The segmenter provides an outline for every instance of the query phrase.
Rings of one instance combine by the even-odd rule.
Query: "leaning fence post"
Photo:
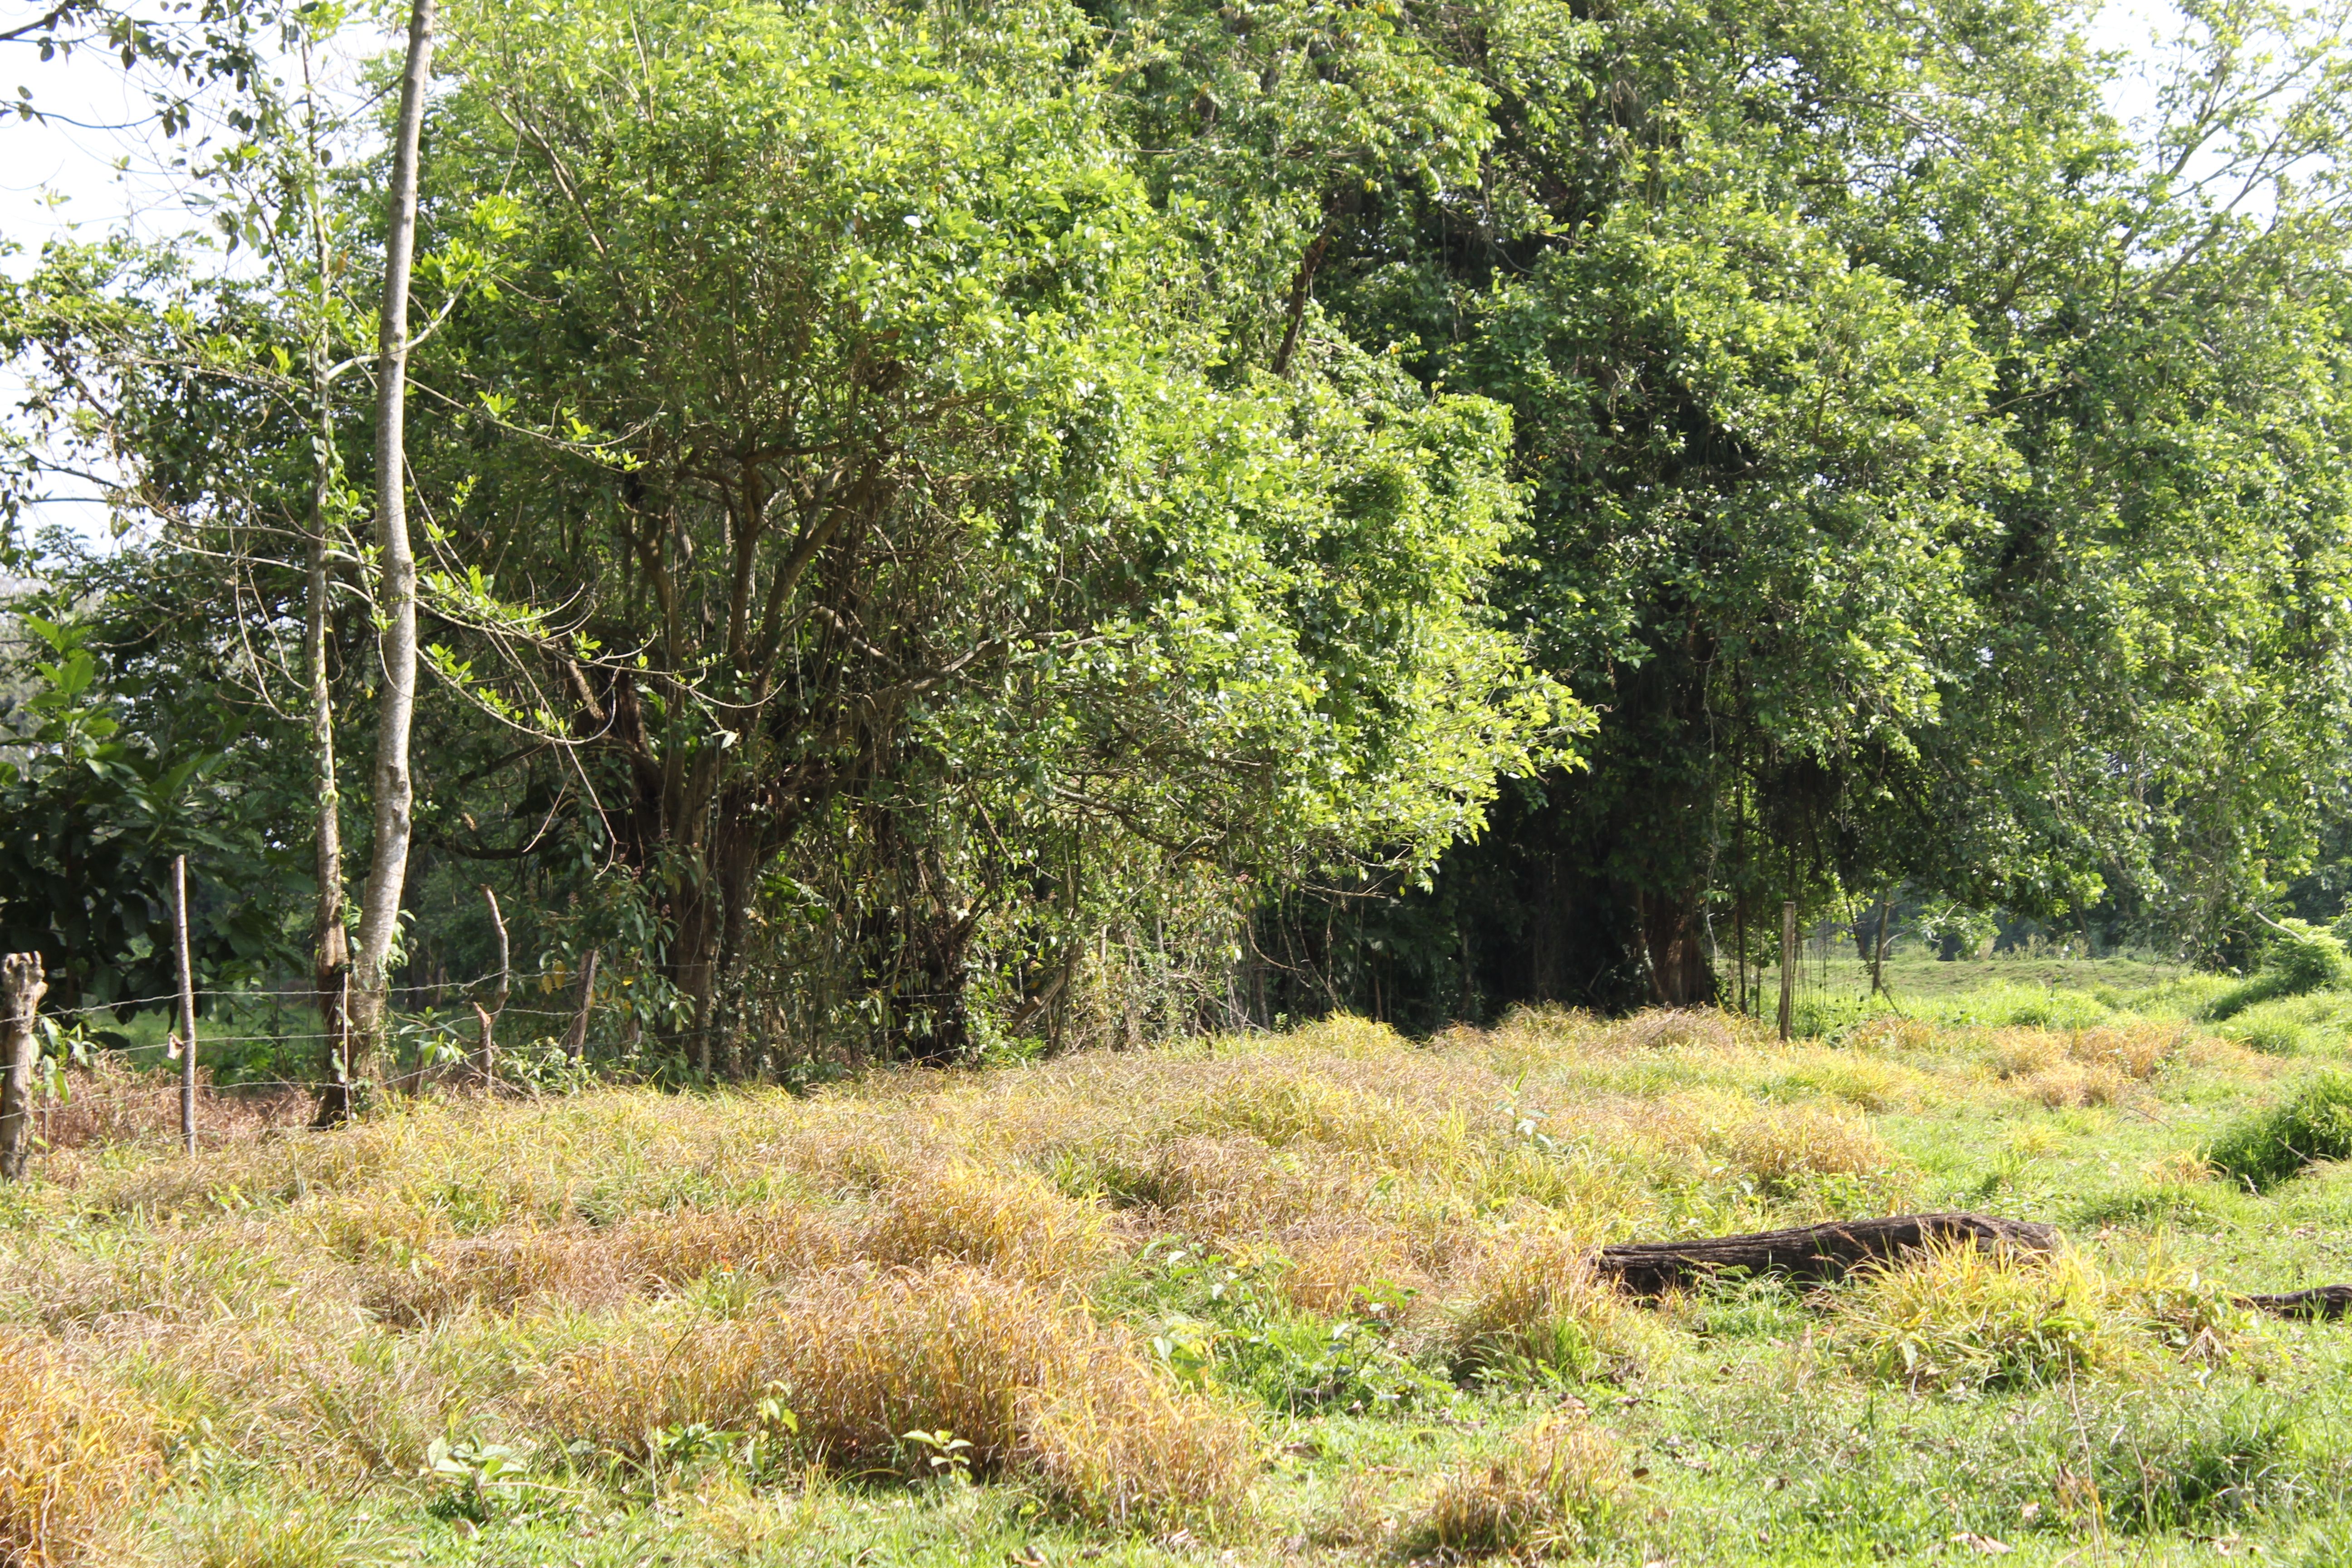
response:
[[[580,982],[577,1013],[569,1029],[564,1045],[565,1056],[576,1062],[583,1057],[599,957],[598,950],[591,949],[585,957]]]
[[[1779,1037],[1784,1043],[1791,1037],[1795,968],[1797,958],[1797,903],[1790,900],[1783,903],[1783,915],[1780,967],[1780,984],[1778,1022]]]
[[[494,1026],[509,998],[510,958],[509,934],[493,889],[486,884],[481,886],[497,938],[498,976],[492,1006],[485,1009],[478,1000],[473,1004],[480,1022],[480,1070],[486,1088],[495,1089]]]
[[[196,1149],[195,1103],[197,1046],[185,876],[185,855],[175,858],[173,868],[174,913],[183,1037],[181,1092],[181,1119],[184,1151],[193,1156]]]
[[[37,1048],[34,1026],[39,1003],[46,991],[45,972],[38,952],[12,953],[0,960],[0,1179],[16,1180],[24,1177],[28,1152],[33,1069]]]

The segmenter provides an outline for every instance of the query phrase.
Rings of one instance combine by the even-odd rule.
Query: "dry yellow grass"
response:
[[[1832,1341],[1860,1371],[1916,1388],[1963,1389],[2022,1386],[2124,1365],[2138,1356],[2174,1355],[2202,1363],[2227,1362],[2251,1351],[2261,1342],[2260,1321],[2224,1289],[2158,1250],[2139,1257],[2119,1272],[2108,1272],[2075,1250],[2039,1255],[1949,1246],[1890,1267],[1867,1271],[1843,1290],[1832,1292]]]
[[[907,1449],[907,1432],[951,1433],[980,1473],[1024,1467],[1089,1518],[1180,1517],[1231,1506],[1245,1488],[1255,1458],[1249,1421],[1216,1399],[1168,1384],[1124,1336],[1099,1326],[1081,1305],[1040,1288],[960,1264],[914,1270],[847,1269],[809,1278],[777,1305],[738,1320],[656,1319],[573,1356],[543,1400],[555,1429],[642,1458],[654,1431],[697,1423],[738,1430],[756,1423],[761,1399],[777,1398],[795,1415],[798,1442],[828,1465],[851,1473],[925,1467],[929,1455]]]
[[[767,1089],[687,1097],[609,1089],[537,1103],[418,1100],[330,1136],[251,1128],[189,1162],[152,1142],[48,1152],[17,1227],[0,1232],[0,1318],[94,1364],[126,1366],[175,1441],[199,1421],[223,1448],[349,1484],[416,1474],[431,1438],[461,1430],[554,1455],[573,1436],[645,1461],[658,1428],[747,1429],[772,1398],[798,1414],[802,1450],[842,1472],[925,1468],[906,1432],[951,1430],[982,1472],[1016,1477],[1071,1516],[1116,1523],[1231,1517],[1255,1474],[1260,1435],[1238,1410],[1184,1384],[1100,1307],[1180,1287],[1127,1261],[1150,1241],[1227,1256],[1276,1324],[1318,1346],[1324,1328],[1295,1314],[1388,1316],[1381,1339],[1433,1370],[1672,1371],[1675,1327],[1596,1283],[1581,1260],[1591,1243],[1911,1207],[1919,1177],[1878,1120],[1967,1101],[2016,1119],[2001,1132],[2020,1152],[2059,1153],[2092,1121],[2035,1112],[2129,1097],[2163,1074],[2244,1058],[2242,1048],[2162,1026],[1922,1035],[1909,1024],[1865,1026],[1846,1046],[1782,1045],[1746,1020],[1685,1011],[1611,1022],[1552,1008],[1417,1045],[1363,1020],[1337,1019],[1292,1033],[1059,1059],[1006,1072],[877,1074],[802,1098]],[[2208,1284],[2150,1266],[2109,1276],[1978,1258],[1929,1261],[1828,1293],[1828,1350],[1900,1384],[1959,1386],[2168,1353],[2210,1361],[2242,1354],[2252,1334]],[[1615,1494],[1586,1439],[1538,1428],[1503,1467],[1463,1473],[1429,1510],[1447,1551],[1539,1549],[1589,1529]],[[747,1500],[717,1510],[754,1533],[785,1528]]]
[[[881,1263],[913,1265],[945,1259],[982,1265],[1012,1277],[1035,1281],[1087,1280],[1100,1272],[1115,1253],[1103,1212],[1096,1204],[1068,1198],[1038,1173],[959,1161],[936,1171],[919,1173],[903,1179],[862,1243],[865,1255]]]
[[[162,1465],[152,1440],[151,1414],[126,1393],[81,1371],[56,1342],[40,1334],[0,1328],[0,1563],[12,1568],[60,1568],[122,1561],[125,1517],[152,1493],[161,1479]]]
[[[1577,1550],[1610,1534],[1627,1508],[1634,1484],[1613,1439],[1580,1417],[1552,1417],[1536,1422],[1514,1435],[1504,1450],[1490,1462],[1448,1477],[1407,1534],[1408,1546],[1463,1556],[1515,1553],[1550,1555]]]
[[[1654,1331],[1642,1314],[1611,1286],[1594,1278],[1586,1244],[1558,1232],[1539,1231],[1496,1238],[1464,1273],[1462,1295],[1444,1325],[1451,1355],[1460,1364],[1484,1367],[1522,1361],[1578,1375],[1639,1368],[1649,1349]]]

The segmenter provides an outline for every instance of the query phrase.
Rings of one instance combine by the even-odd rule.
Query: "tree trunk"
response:
[[[1663,1006],[1705,1006],[1715,1000],[1715,983],[1702,935],[1698,893],[1670,895],[1642,891],[1635,894],[1635,905],[1655,1001]]]
[[[1838,1222],[1811,1226],[1678,1242],[1606,1247],[1594,1255],[1595,1269],[1637,1295],[1652,1295],[1722,1272],[1741,1271],[1816,1281],[1842,1278],[1867,1262],[1892,1260],[1936,1244],[1964,1244],[2041,1252],[2053,1248],[2059,1237],[2053,1226],[1971,1213],[1942,1213]]]
[[[508,930],[492,887],[483,883],[482,889],[495,933],[497,946],[498,973],[492,1006],[485,1009],[478,1001],[473,1003],[480,1022],[479,1070],[486,1088],[495,1089],[495,1025],[510,995],[510,946]]]
[[[343,919],[344,902],[332,696],[327,653],[330,586],[326,539],[332,479],[331,460],[322,449],[312,510],[312,537],[310,542],[305,650],[318,800],[314,854],[313,985],[325,1043],[323,1083],[316,1119],[320,1125],[331,1125],[349,1116],[348,1031],[342,1003],[350,949]],[[322,375],[316,380],[322,447],[333,437]]]
[[[383,666],[370,876],[363,893],[355,966],[357,982],[350,1068],[352,1080],[362,1083],[377,1070],[388,1003],[385,964],[396,934],[410,841],[413,787],[408,749],[416,691],[415,565],[405,521],[404,404],[408,344],[408,294],[417,204],[419,138],[431,53],[435,0],[413,0],[394,150],[380,335],[375,440],[378,537],[382,565]]]
[[[586,954],[579,985],[576,1013],[564,1042],[565,1055],[575,1063],[583,1058],[599,962],[599,951],[593,949]]]
[[[47,989],[42,960],[37,952],[8,954],[0,963],[0,1179],[17,1180],[25,1176],[30,1142],[32,1075],[37,1051],[35,1023],[38,1005]]]

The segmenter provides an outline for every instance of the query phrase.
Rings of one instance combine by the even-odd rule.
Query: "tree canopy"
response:
[[[1516,1000],[1733,1000],[1786,899],[1823,910],[1897,888],[2209,953],[2224,951],[2340,837],[2347,695],[2345,69],[2324,27],[2243,0],[2191,7],[2147,128],[2115,121],[2074,10],[2037,0],[1049,4],[979,9],[846,0],[451,0],[426,122],[406,471],[420,532],[425,654],[406,973],[478,972],[488,937],[473,889],[499,888],[530,948],[566,974],[601,952],[614,1038],[657,1068],[740,1074],[840,1047],[928,1056],[1352,1005],[1428,1024]],[[121,847],[110,885],[151,902],[168,813],[131,801],[208,780],[214,920],[252,967],[299,962],[312,824],[256,802],[366,799],[369,758],[331,743],[373,701],[379,573],[362,515],[383,159],[367,115],[261,70],[233,147],[197,169],[218,230],[264,260],[225,275],[188,244],[56,246],[0,305],[46,461],[103,466],[137,542],[102,558],[16,542],[45,592],[47,691],[19,709],[1,783]],[[57,877],[0,891],[9,931],[96,971],[150,958],[137,917],[95,926]],[[289,49],[338,22],[302,12]]]

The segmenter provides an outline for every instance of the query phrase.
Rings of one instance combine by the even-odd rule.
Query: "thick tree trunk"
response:
[[[1638,891],[1635,903],[1655,1002],[1664,1006],[1704,1006],[1715,1001],[1715,980],[1703,936],[1703,923],[1697,892],[1674,895]]]
[[[0,1179],[17,1180],[25,1175],[31,1140],[31,1099],[33,1069],[37,1049],[34,1026],[38,1005],[47,987],[43,963],[39,953],[16,953],[0,960]]]
[[[412,783],[408,752],[416,687],[415,565],[405,521],[404,406],[408,342],[408,296],[417,205],[418,146],[432,46],[435,0],[413,0],[394,150],[380,335],[375,442],[378,539],[380,548],[383,681],[375,770],[371,867],[360,919],[350,1072],[354,1082],[376,1073],[388,1003],[386,961],[396,936],[411,833]]]

